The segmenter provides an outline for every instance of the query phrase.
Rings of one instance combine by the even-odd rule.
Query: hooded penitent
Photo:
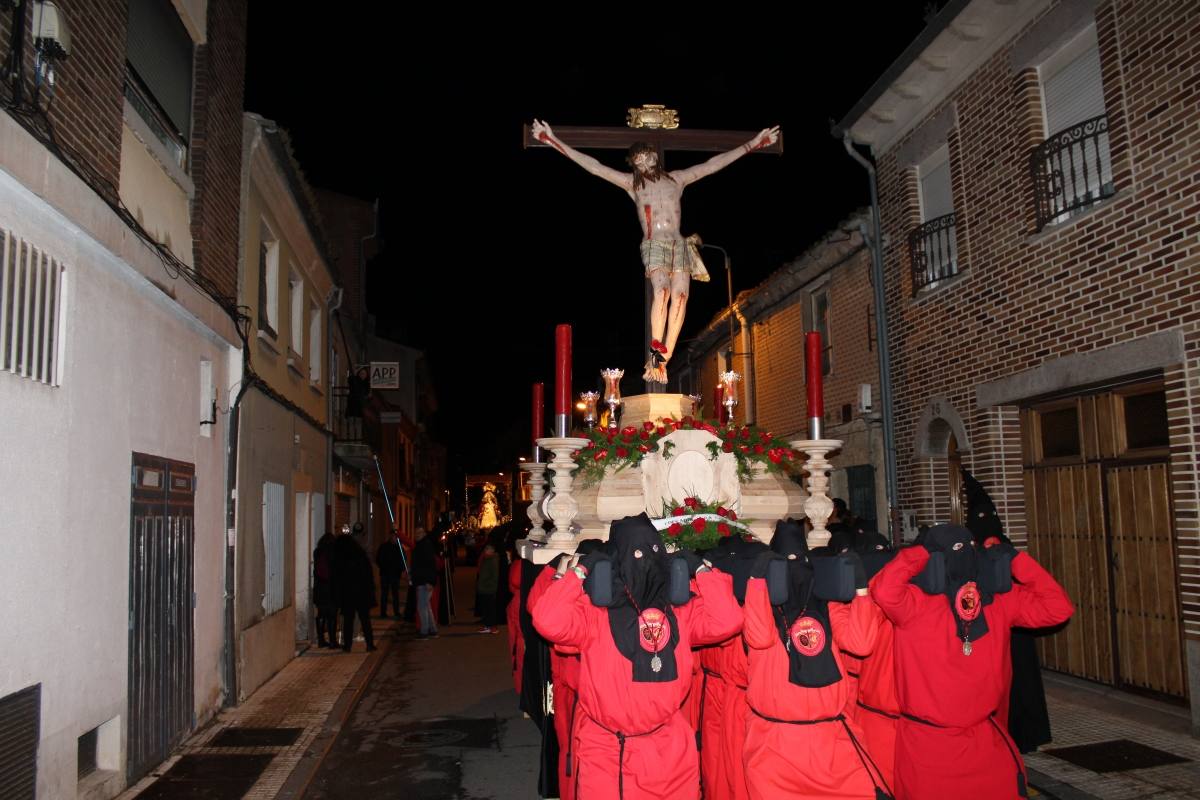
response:
[[[835,683],[842,677],[833,656],[829,615],[826,601],[813,596],[814,570],[809,557],[804,528],[801,523],[790,519],[777,523],[769,549],[787,558],[788,598],[784,605],[773,607],[773,614],[780,638],[789,656],[789,681],[796,685],[809,688],[819,688]]]
[[[678,677],[675,655],[679,634],[676,617],[668,600],[669,571],[666,551],[660,535],[645,513],[612,522],[606,550],[613,561],[613,601],[608,611],[610,629],[618,651],[631,663],[633,680],[640,682],[671,682]]]
[[[731,575],[733,579],[733,591],[740,605],[744,605],[747,584],[752,572],[757,556],[768,548],[765,544],[754,538],[745,539],[741,536],[729,535],[721,538],[717,545],[708,552],[705,557],[714,568]]]
[[[924,545],[929,551],[942,553],[945,560],[946,576],[945,592],[956,622],[956,635],[962,640],[964,653],[970,655],[971,642],[978,640],[988,632],[985,610],[985,606],[991,604],[993,596],[982,589],[977,581],[979,569],[979,556],[971,533],[968,529],[954,525],[938,525],[929,529],[924,540]]]
[[[961,469],[963,488],[966,500],[966,526],[971,532],[977,545],[981,547],[986,547],[997,542],[1007,542],[1008,538],[1004,535],[1001,521],[995,506],[982,484],[965,469]]]

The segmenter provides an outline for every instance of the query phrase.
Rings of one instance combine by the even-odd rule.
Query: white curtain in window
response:
[[[265,481],[263,485],[263,540],[265,559],[265,589],[263,601],[264,611],[269,615],[287,607],[285,557],[285,485]]]

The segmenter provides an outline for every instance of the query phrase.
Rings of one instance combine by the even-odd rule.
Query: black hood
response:
[[[784,605],[772,607],[779,638],[789,657],[789,682],[807,688],[818,688],[836,683],[842,677],[833,655],[831,626],[826,602],[813,595],[814,570],[810,557],[803,524],[792,519],[778,521],[769,549],[787,558],[788,600]]]
[[[984,607],[992,602],[992,595],[985,592],[979,583],[980,565],[980,554],[970,530],[956,525],[944,524],[929,528],[923,544],[929,551],[942,553],[946,570],[946,595],[955,616],[960,638],[976,640],[988,632]],[[978,606],[977,616],[972,616],[974,606]]]
[[[757,539],[745,540],[741,536],[729,535],[724,537],[705,556],[715,569],[732,576],[734,594],[740,605],[744,605],[747,584],[758,555],[768,549],[766,545]]]
[[[966,497],[966,527],[970,530],[977,545],[984,546],[992,538],[1007,542],[1008,538],[1004,535],[1002,524],[996,508],[988,493],[981,483],[977,480],[965,469],[961,469],[964,493]]]
[[[679,676],[674,652],[679,640],[677,619],[668,600],[669,572],[666,550],[660,535],[647,515],[643,513],[612,522],[606,550],[613,562],[613,603],[608,609],[610,630],[618,651],[631,662],[633,680],[637,682],[664,682],[674,680]]]

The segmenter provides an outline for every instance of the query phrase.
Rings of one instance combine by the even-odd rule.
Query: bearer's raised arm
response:
[[[700,164],[670,173],[673,178],[683,186],[719,171],[744,155],[772,145],[778,140],[780,132],[779,125],[763,130],[747,142],[729,151],[715,156]]]
[[[531,126],[531,132],[537,140],[553,147],[592,174],[618,186],[629,192],[632,188],[632,176],[606,166],[594,158],[578,151],[566,144],[556,137],[548,124],[539,120],[534,120]]]

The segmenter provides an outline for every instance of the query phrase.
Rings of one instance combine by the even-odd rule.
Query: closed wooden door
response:
[[[1183,663],[1176,572],[1174,561],[1168,466],[1164,462],[1138,465],[1108,467],[1105,471],[1108,529],[1111,542],[1112,590],[1120,684],[1180,697],[1186,696],[1186,676]]]
[[[1075,615],[1061,632],[1039,639],[1043,665],[1051,669],[1109,684],[1115,683],[1111,592],[1107,538],[1105,532],[1101,468],[1097,465],[1080,465],[1026,469],[1024,478],[1029,527],[1029,551],[1063,586],[1076,607]]]

